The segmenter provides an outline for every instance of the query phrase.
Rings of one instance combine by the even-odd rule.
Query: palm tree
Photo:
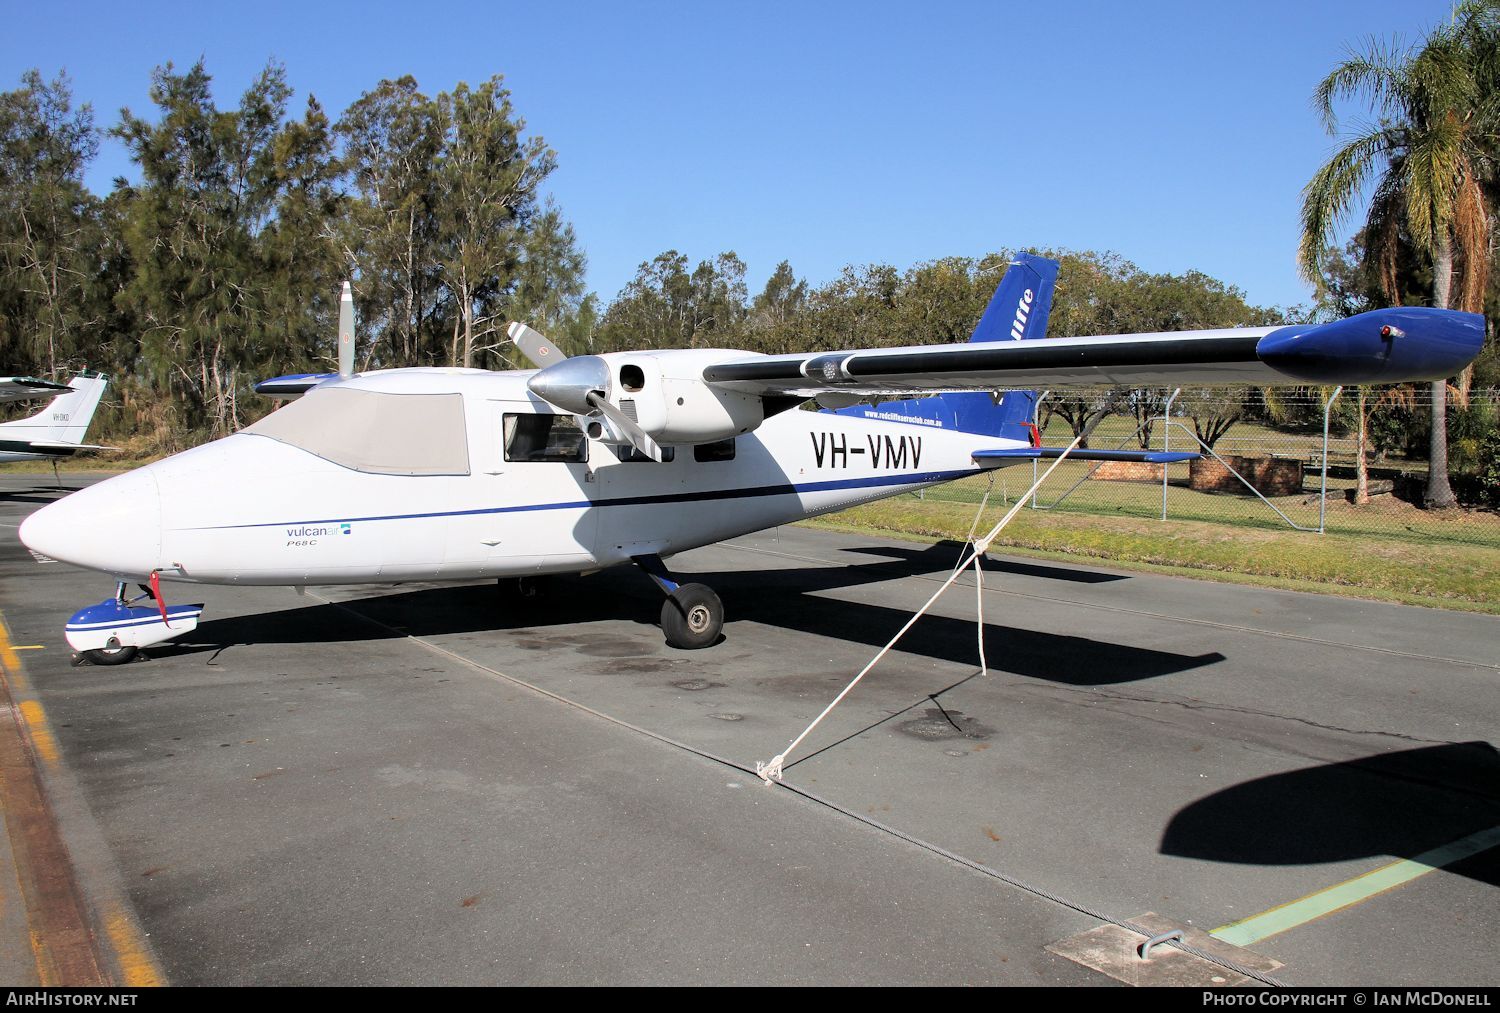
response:
[[[1385,297],[1398,304],[1397,259],[1403,239],[1433,263],[1433,305],[1449,309],[1457,287],[1457,308],[1480,313],[1487,281],[1490,211],[1483,186],[1494,153],[1500,86],[1500,0],[1469,0],[1455,10],[1452,24],[1435,28],[1418,47],[1408,49],[1372,41],[1365,53],[1354,52],[1318,85],[1314,101],[1330,134],[1337,135],[1335,99],[1364,98],[1378,119],[1340,147],[1305,187],[1299,260],[1305,278],[1319,286],[1331,237],[1373,178],[1377,180],[1366,214],[1364,255],[1375,260]],[[1447,469],[1446,380],[1432,384],[1432,430],[1426,505],[1437,509],[1456,505]]]

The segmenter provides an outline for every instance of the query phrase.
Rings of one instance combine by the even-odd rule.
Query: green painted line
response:
[[[1355,904],[1500,844],[1500,825],[1441,846],[1409,859],[1401,860],[1264,912],[1214,930],[1209,934],[1232,945],[1246,946]]]

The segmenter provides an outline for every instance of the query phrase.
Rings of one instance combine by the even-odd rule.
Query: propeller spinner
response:
[[[588,355],[562,359],[540,370],[526,382],[532,393],[557,408],[574,414],[607,419],[613,430],[625,438],[637,451],[659,462],[664,458],[660,445],[635,422],[609,401],[608,396],[612,386],[611,369],[608,362],[599,356]],[[513,324],[509,331],[519,347],[527,351],[518,332],[528,332],[546,345],[545,338],[521,324]]]

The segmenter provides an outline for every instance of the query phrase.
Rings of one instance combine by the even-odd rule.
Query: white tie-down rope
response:
[[[976,580],[977,644],[982,676],[988,674],[984,640],[982,552],[976,552],[972,558]],[[966,546],[973,546],[978,526],[987,507],[993,488],[995,471],[991,470],[988,475],[988,483],[966,539]],[[962,553],[954,568],[955,574],[963,568],[964,561]]]
[[[985,650],[985,627],[983,609],[983,580],[982,565],[983,553],[976,552],[973,558],[976,586],[977,640],[979,657],[982,675],[987,676],[988,672]]]
[[[995,471],[991,470],[988,474],[987,486],[981,500],[980,506],[972,522],[966,541],[969,545],[973,544],[979,523],[987,506],[993,488]],[[962,568],[964,562],[962,558],[955,564],[954,569],[956,571]]]
[[[1034,483],[1024,496],[1020,497],[1011,508],[991,530],[969,547],[970,555],[965,556],[947,579],[928,600],[815,719],[784,751],[765,763],[757,761],[756,771],[766,785],[781,780],[786,758],[885,656],[901,638],[953,583],[962,571],[973,562],[978,574],[978,560],[992,542],[1054,471],[1061,464],[1086,436],[1086,432],[1075,437],[1054,462]],[[983,627],[981,610],[979,635],[981,659],[983,665]]]

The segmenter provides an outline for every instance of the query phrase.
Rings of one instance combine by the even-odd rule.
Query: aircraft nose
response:
[[[167,565],[160,558],[162,515],[158,484],[150,466],[110,479],[74,493],[30,515],[19,528],[20,539],[28,548],[51,558],[122,577],[143,578],[153,569]]]

